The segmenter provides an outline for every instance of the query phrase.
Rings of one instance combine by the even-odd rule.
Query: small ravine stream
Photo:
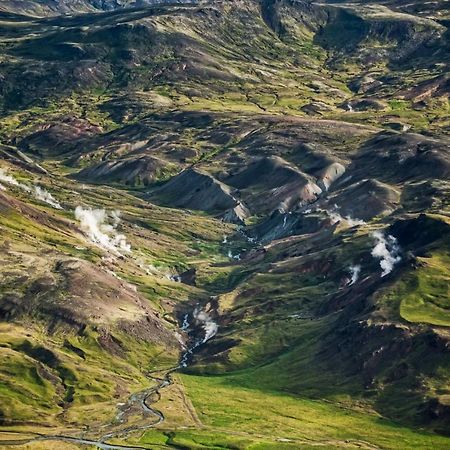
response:
[[[179,361],[178,365],[168,369],[150,372],[147,377],[157,383],[152,387],[131,395],[125,404],[120,406],[117,418],[120,423],[127,411],[138,405],[140,410],[154,418],[153,422],[142,425],[136,425],[116,430],[103,434],[100,438],[94,439],[58,434],[45,434],[2,430],[2,434],[18,435],[27,435],[26,437],[8,440],[0,440],[0,446],[16,446],[45,441],[61,441],[75,444],[95,446],[103,450],[132,450],[137,449],[148,450],[149,447],[134,445],[109,444],[108,441],[116,437],[122,437],[134,432],[147,430],[156,426],[165,420],[163,413],[151,405],[157,403],[161,397],[160,391],[169,386],[173,383],[172,374],[178,370],[188,366],[196,349],[205,343],[217,333],[218,325],[204,309],[197,305],[193,311],[184,315],[181,330],[188,333],[191,337],[191,341],[182,354]],[[161,378],[151,375],[161,373]],[[29,439],[28,435],[35,436]]]

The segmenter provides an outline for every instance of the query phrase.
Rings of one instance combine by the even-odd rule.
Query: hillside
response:
[[[99,448],[268,449],[325,448],[450,449],[450,209],[449,10],[446,2],[263,0],[180,2],[6,1],[0,7],[0,447],[31,449]]]
[[[142,7],[148,5],[156,5],[165,2],[160,0],[4,0],[0,5],[0,11],[16,14],[33,16],[38,17],[54,16],[96,12],[107,11],[113,11],[117,9]],[[173,3],[191,3],[181,0],[170,2]]]

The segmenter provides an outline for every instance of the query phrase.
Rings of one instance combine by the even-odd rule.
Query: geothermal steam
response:
[[[351,277],[351,281],[350,281],[349,285],[352,285],[356,283],[359,278],[359,277],[361,270],[361,266],[359,265],[351,265],[349,269]]]
[[[344,217],[340,215],[337,211],[337,210],[330,211],[326,210],[326,211],[332,222],[334,224],[338,222],[347,222],[350,227],[351,227],[359,226],[367,224],[362,220],[358,219],[355,219],[348,215],[348,216]]]
[[[201,326],[205,334],[204,335],[203,339],[197,339],[194,344],[187,349],[182,356],[180,362],[180,367],[186,367],[188,363],[189,357],[193,354],[194,350],[215,336],[218,330],[218,325],[204,309],[197,305],[192,314],[195,321],[196,325]],[[189,319],[189,314],[185,314],[183,319],[183,323],[181,329],[185,331],[189,330],[191,326]]]
[[[4,182],[5,183],[15,185],[17,186],[19,183],[11,176],[7,175],[4,169],[0,169],[0,181]]]
[[[401,261],[401,257],[399,256],[400,250],[396,238],[391,235],[387,235],[387,237],[382,233],[376,230],[372,235],[376,240],[376,244],[371,253],[373,257],[380,259],[380,266],[383,270],[381,276],[383,277],[392,272],[394,265]]]
[[[58,201],[53,197],[51,193],[50,193],[44,189],[38,186],[34,186],[34,197],[48,204],[57,209],[62,209],[62,207]]]
[[[1,181],[10,185],[15,186],[28,193],[33,193],[34,197],[39,200],[48,204],[57,209],[62,209],[61,205],[56,200],[49,192],[42,188],[38,186],[34,186],[33,189],[27,185],[19,182],[13,177],[9,175],[2,169],[0,169],[0,181]]]
[[[120,254],[120,251],[131,252],[131,247],[126,241],[126,237],[122,234],[117,233],[116,228],[120,221],[120,214],[117,210],[109,214],[103,209],[93,209],[89,208],[85,209],[79,205],[75,210],[75,218],[80,221],[81,229],[84,231],[91,241],[103,248],[116,254]]]
[[[20,183],[13,177],[7,174],[4,169],[0,169],[0,181],[17,187],[27,192],[30,192],[31,190],[27,185]]]
[[[218,324],[213,320],[209,314],[202,309],[198,307],[196,307],[193,313],[193,316],[198,323],[200,323],[205,333],[202,343],[205,343],[213,337],[217,333],[218,329]]]

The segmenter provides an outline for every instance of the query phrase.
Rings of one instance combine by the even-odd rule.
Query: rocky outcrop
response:
[[[324,191],[328,191],[331,185],[337,180],[344,175],[346,169],[340,162],[334,162],[320,170],[316,175],[317,179],[318,179],[317,183],[320,188]]]
[[[418,181],[431,178],[446,179],[450,176],[450,149],[447,142],[443,140],[430,138],[419,134],[407,133],[383,132],[366,142],[358,153],[347,171],[347,175],[351,175],[353,181],[357,181],[366,178],[368,173],[373,177],[385,182],[404,182],[410,180]]]
[[[170,170],[170,165],[161,159],[149,156],[144,156],[140,157],[108,161],[104,161],[93,166],[82,170],[74,176],[77,179],[97,183],[118,183],[130,186],[146,186],[152,184]]]
[[[257,240],[263,243],[267,243],[272,241],[278,239],[293,235],[301,235],[315,233],[321,229],[325,225],[329,225],[329,219],[316,214],[304,214],[300,212],[286,213],[276,210],[265,220],[252,228],[249,233],[253,237]]]
[[[59,156],[65,154],[71,148],[73,144],[87,138],[102,132],[102,129],[98,126],[92,125],[89,121],[73,117],[66,117],[57,122],[44,125],[35,131],[20,142],[20,148],[31,153],[41,156]]]
[[[243,203],[239,202],[235,207],[228,210],[222,215],[223,220],[227,222],[234,223],[242,225],[245,223],[245,219],[251,215],[250,211],[247,208]]]
[[[315,182],[313,178],[307,175],[291,164],[279,157],[275,156],[256,159],[251,162],[243,169],[225,179],[228,184],[240,190],[241,195],[248,207],[254,211],[259,212],[269,212],[275,209],[279,209],[287,211],[300,205],[315,201],[322,190]]]
[[[328,205],[332,207],[336,205],[339,211],[342,216],[367,221],[377,216],[390,214],[398,207],[400,198],[400,192],[393,187],[374,179],[367,179],[360,182],[353,184],[334,195],[332,195],[328,201]]]
[[[383,102],[379,100],[370,98],[363,98],[361,99],[356,99],[349,102],[346,102],[340,106],[346,110],[355,111],[381,111],[386,109],[387,105]]]
[[[219,181],[211,175],[198,169],[191,168],[182,172],[174,177],[161,187],[152,192],[151,197],[171,206],[203,211],[223,215],[224,219],[231,222],[239,222],[244,220],[247,214],[247,210],[238,199],[234,196],[232,188]]]

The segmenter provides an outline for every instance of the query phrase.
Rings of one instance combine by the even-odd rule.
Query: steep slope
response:
[[[162,187],[154,192],[158,197],[163,199],[168,203],[180,207],[197,210],[201,210],[213,213],[222,212],[225,216],[229,215],[238,221],[242,221],[246,217],[247,213],[240,201],[235,198],[229,186],[227,186],[208,174],[195,169],[188,169],[173,178]]]
[[[346,87],[370,79],[375,90],[372,94],[354,96],[356,100],[380,101],[384,107],[378,110],[374,121],[406,120],[406,124],[423,130],[425,117],[417,110],[423,100],[435,117],[431,121],[434,128],[445,125],[445,90],[430,90],[430,98],[406,99],[418,83],[429,83],[446,72],[446,65],[434,62],[448,60],[446,26],[430,19],[419,19],[406,15],[399,17],[384,7],[380,13],[368,6],[343,7],[335,5],[326,8],[312,5],[305,1],[296,3],[294,8],[288,3],[276,3],[274,7],[283,32],[277,35],[264,21],[265,9],[250,1],[238,1],[233,9],[225,9],[220,3],[197,6],[161,6],[150,9],[127,10],[109,14],[88,15],[75,18],[56,18],[49,20],[25,20],[16,25],[5,16],[3,36],[8,38],[2,70],[2,93],[5,108],[10,109],[41,100],[42,94],[59,97],[66,96],[74,86],[78,92],[115,88],[135,92],[133,109],[139,111],[139,104],[159,103],[157,96],[162,95],[178,105],[190,105],[188,109],[249,109],[254,111],[295,112],[305,106],[321,102],[327,107],[322,114],[328,116],[342,113],[353,97]],[[362,24],[355,37],[345,35],[355,21]],[[333,36],[332,46],[327,42],[328,33]],[[406,33],[411,37],[407,40],[398,40]],[[334,61],[337,57],[339,61],[338,74]],[[364,55],[365,50],[373,61],[369,61]],[[367,115],[359,118],[367,122]],[[353,114],[352,121],[360,117]]]
[[[168,163],[158,158],[147,156],[143,156],[139,158],[122,159],[114,161],[105,161],[91,167],[88,167],[80,171],[75,177],[81,180],[94,180],[101,183],[119,183],[123,185],[138,186],[147,186],[175,171],[175,166]]]
[[[1,260],[2,272],[0,296],[2,359],[1,421],[3,425],[35,423],[36,429],[50,427],[77,428],[84,424],[94,433],[101,425],[114,419],[114,409],[124,403],[130,395],[151,385],[145,374],[150,369],[166,365],[176,365],[183,342],[172,320],[167,320],[163,313],[174,307],[174,298],[184,298],[186,292],[170,279],[171,273],[184,270],[192,253],[190,239],[201,236],[203,228],[207,240],[215,237],[207,230],[220,229],[220,225],[209,223],[208,219],[189,218],[185,215],[152,208],[130,196],[110,190],[90,189],[44,172],[34,173],[3,162],[0,174],[1,182],[0,198]],[[145,418],[126,412],[123,422],[129,426]],[[180,232],[175,224],[185,222],[184,231]],[[220,241],[222,234],[216,231],[216,239]]]
[[[445,2],[360,1],[336,2],[236,0],[193,3],[123,4],[119,2],[2,2],[0,80],[0,445],[15,444],[29,448],[266,448],[384,448],[389,449],[450,448],[448,432],[450,422],[449,187],[448,17]]]
[[[0,11],[6,12],[40,17],[49,16],[55,16],[63,14],[84,13],[107,11],[112,11],[117,9],[139,7],[146,5],[153,5],[163,3],[161,0],[4,0],[0,6]],[[183,0],[171,2],[172,3],[183,3]]]

